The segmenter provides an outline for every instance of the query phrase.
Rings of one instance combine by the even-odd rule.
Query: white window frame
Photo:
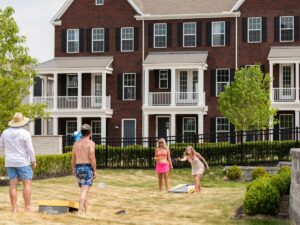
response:
[[[120,36],[121,34],[120,40],[121,38],[121,52],[134,52],[135,46],[134,47],[134,42],[135,32],[134,27],[123,27],[121,28],[121,32]],[[132,29],[132,39],[123,39],[123,30],[125,30],[126,29]],[[123,41],[132,41],[132,50],[123,50]]]
[[[182,136],[185,136],[185,132],[194,132],[194,134],[197,134],[197,122],[196,117],[183,117],[182,120]],[[185,119],[193,119],[195,122],[195,130],[192,131],[192,130],[189,131],[184,129],[184,125]]]
[[[216,22],[212,22],[211,29],[211,46],[214,47],[224,47],[226,44],[226,25],[225,21],[214,21]],[[220,23],[224,24],[224,33],[216,33],[216,35],[224,35],[224,41],[223,45],[214,45],[214,37],[213,28],[214,24],[218,24]]]
[[[96,135],[101,137],[101,131],[102,133],[101,124],[101,120],[91,120],[91,127],[92,129],[93,130],[93,123],[100,123],[100,133],[95,133],[92,131],[92,134],[91,132],[92,137],[94,135]]]
[[[66,136],[70,135],[69,136],[73,135],[73,133],[67,133],[68,129],[68,124],[71,123],[76,123],[76,130],[77,128],[77,121],[75,120],[66,120],[66,125],[65,132]]]
[[[279,127],[280,131],[282,129],[290,129],[288,128],[283,128],[280,126],[281,122],[281,116],[292,116],[292,129],[294,125],[295,127],[295,115],[291,113],[285,113],[283,114],[279,114]],[[283,139],[282,136],[285,135],[284,133],[280,132],[280,135],[279,140],[285,140],[287,139]],[[293,133],[292,136],[293,138],[291,139],[294,139],[294,137]]]
[[[92,31],[92,35],[91,33],[92,38],[91,42],[92,41],[91,45],[92,47],[92,53],[103,53],[105,50],[105,29],[103,28],[93,28]],[[103,42],[103,50],[101,51],[94,51],[94,42]],[[98,39],[94,40],[94,31],[96,31],[97,30],[102,30],[103,32],[103,39]]]
[[[156,138],[158,135],[158,122],[159,118],[168,118],[169,119],[168,123],[169,121],[169,128],[167,130],[167,136],[170,136],[170,128],[171,124],[170,123],[171,117],[169,116],[156,116]]]
[[[71,53],[69,54],[75,53],[79,53],[80,49],[80,30],[78,29],[67,29],[67,53]],[[78,42],[78,51],[70,52],[69,49],[69,42]],[[77,40],[69,40],[69,31],[77,31],[78,37],[77,35]]]
[[[169,76],[168,78],[169,75],[168,70],[159,70],[159,89],[168,89],[169,87],[169,78],[168,80]],[[167,82],[167,87],[161,87],[161,81],[163,80]],[[161,72],[166,72],[167,76],[167,78],[163,78],[162,80],[161,75],[162,75]]]
[[[195,22],[187,22],[182,24],[183,28],[182,26],[183,36],[183,47],[196,47],[197,45],[197,23]],[[185,34],[184,31],[185,30],[184,27],[186,24],[195,24],[195,34]],[[193,46],[186,46],[185,43],[185,36],[194,36],[195,38],[195,45]]]
[[[248,20],[248,24],[247,22],[248,26],[247,29],[248,35],[247,34],[248,41],[247,39],[248,43],[261,43],[262,41],[262,17],[249,17]],[[249,40],[250,36],[250,31],[256,31],[260,31],[260,40],[258,41],[251,41]],[[260,29],[252,29],[250,30],[250,20],[252,19],[260,19]]]
[[[122,139],[124,138],[124,121],[134,121],[135,123],[135,127],[134,132],[135,130],[134,138],[135,136],[134,140],[134,144],[133,142],[134,146],[136,143],[136,135],[137,131],[136,133],[137,122],[136,118],[123,118],[122,121]],[[123,147],[123,143],[124,143],[122,140],[122,147]]]
[[[123,101],[135,101],[136,99],[136,73],[123,73],[123,85],[122,83],[123,91],[122,89],[123,94]],[[134,86],[125,86],[125,75],[134,75],[135,84]],[[134,99],[126,99],[124,98],[125,96],[125,87],[130,88],[134,87],[132,88],[134,88]]]
[[[215,79],[216,83],[216,96],[218,96],[223,92],[218,93],[218,84],[221,83],[227,83],[227,86],[230,85],[230,69],[228,68],[220,68],[216,69],[216,75]],[[218,71],[219,71],[221,70],[227,70],[228,72],[229,81],[227,82],[218,82]]]
[[[168,28],[167,23],[155,23],[153,26],[153,47],[156,48],[167,48],[167,42]],[[164,35],[157,35],[155,34],[155,30],[156,26],[158,26],[159,25],[165,25],[166,29],[166,34]],[[155,40],[156,37],[165,37],[165,46],[156,46],[155,43],[156,43]]]
[[[104,0],[96,0],[95,3],[95,4],[99,6],[104,5]],[[100,2],[98,1],[102,1],[102,3]]]
[[[279,29],[280,27],[280,42],[294,42],[295,32],[295,20],[294,16],[280,16]],[[281,24],[282,18],[286,18],[287,17],[292,18],[293,20],[293,26],[292,30],[293,30],[292,40],[282,40],[282,30],[291,30],[291,28],[281,28]]]
[[[78,78],[78,74],[66,74],[67,78],[66,76],[66,96],[69,97],[76,97],[76,96],[70,96],[69,93],[69,89],[77,89],[77,97],[78,96],[79,89],[78,88],[78,81],[79,83]],[[77,76],[77,87],[69,87],[68,78],[70,76]]]

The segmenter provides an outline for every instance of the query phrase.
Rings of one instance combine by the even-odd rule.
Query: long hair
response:
[[[159,148],[160,147],[159,142],[163,142],[163,148],[167,150],[169,149],[167,144],[164,138],[160,138],[157,142],[157,148]]]
[[[200,154],[191,146],[187,146],[185,150],[184,155],[186,157],[190,156],[189,155],[187,152],[188,148],[189,149],[191,150],[191,154],[192,160],[193,158],[194,160],[197,153]]]

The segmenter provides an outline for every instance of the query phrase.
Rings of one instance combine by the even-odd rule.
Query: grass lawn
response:
[[[199,224],[212,225],[216,224],[229,225],[241,225],[245,224],[256,225],[286,225],[290,222],[283,220],[275,220],[263,218],[236,220],[231,218],[235,209],[242,202],[247,184],[240,182],[233,182],[223,181],[222,167],[216,167],[206,172],[202,180],[203,186],[202,194],[175,194],[159,193],[157,190],[157,182],[154,171],[150,170],[98,170],[99,177],[96,182],[89,195],[90,213],[80,217],[75,214],[59,215],[55,216],[37,213],[38,208],[37,204],[38,200],[50,199],[69,200],[77,201],[79,192],[75,179],[71,176],[67,177],[35,181],[33,183],[33,200],[34,212],[29,214],[24,214],[22,207],[18,214],[11,214],[7,187],[0,187],[0,207],[1,215],[0,224],[41,224],[45,225],[50,224],[67,224],[78,225],[107,224],[166,225],[171,224],[186,225]],[[173,170],[170,175],[170,181],[171,187],[181,183],[189,183],[193,182],[190,169]],[[101,181],[105,182],[106,186],[105,189],[98,189],[97,184]],[[18,205],[23,207],[23,201],[21,193],[19,192]],[[125,209],[128,215],[115,215],[116,212]]]

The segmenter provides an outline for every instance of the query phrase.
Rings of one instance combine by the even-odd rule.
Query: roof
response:
[[[275,46],[277,47],[271,47],[271,49],[268,56],[269,59],[287,59],[296,58],[300,58],[300,46],[293,46],[279,47]]]
[[[104,70],[108,69],[111,64],[113,60],[113,57],[57,57],[53,59],[39,64],[38,64],[36,68],[39,71],[50,71],[58,69],[61,70],[66,70],[83,69],[96,70],[94,69]]]
[[[144,62],[144,65],[163,64],[176,64],[174,65],[181,64],[179,65],[186,64],[205,64],[207,59],[208,53],[207,51],[194,51],[192,52],[155,52],[149,53]]]

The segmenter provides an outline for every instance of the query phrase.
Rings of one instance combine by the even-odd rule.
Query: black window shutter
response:
[[[134,29],[134,49],[136,52],[139,48],[139,29],[140,28],[136,27]]]
[[[201,35],[202,31],[201,33],[202,27],[202,25],[199,21],[197,24],[197,33],[196,42],[198,47],[201,46]]]
[[[216,71],[217,70],[213,69],[211,71],[211,96],[216,96]]]
[[[266,42],[267,40],[267,18],[266,17],[262,17],[262,42]]]
[[[265,75],[265,65],[260,65],[260,68],[263,74],[264,73]]]
[[[178,38],[178,44],[177,42],[178,46],[178,47],[182,47],[183,45],[183,23],[178,23],[178,29],[177,33],[178,35],[177,40]]]
[[[235,69],[233,68],[231,69],[230,70],[230,82],[233,82],[234,80],[235,73]]]
[[[142,87],[141,80],[141,73],[136,73],[136,100],[141,100],[141,85]]]
[[[207,46],[211,46],[211,39],[212,41],[211,32],[211,27],[212,23],[210,22],[209,21],[206,25],[206,44]]]
[[[36,118],[34,121],[34,128],[35,126],[34,133],[36,135],[42,135],[42,120],[40,118]]]
[[[109,39],[110,41],[109,35],[110,37],[109,32],[109,28],[105,28],[105,52],[109,52],[109,44],[110,46]]]
[[[67,44],[67,31],[68,30],[64,29],[62,31],[62,44],[61,42],[62,52],[66,53],[64,52],[66,52]]]
[[[159,70],[154,70],[154,78],[155,88],[159,88]]]
[[[235,129],[234,125],[230,123],[230,143],[235,143],[236,141],[236,136]]]
[[[279,124],[275,124],[277,125],[274,125],[273,132],[273,140],[279,140]]]
[[[171,70],[168,70],[168,89],[172,88],[171,87]],[[175,79],[175,78],[174,77],[174,79]]]
[[[167,47],[172,47],[172,23],[168,23],[167,26]]]
[[[61,77],[61,96],[66,96],[67,92],[66,93],[67,83],[67,76],[66,74],[62,74],[58,76]]]
[[[87,50],[88,52],[92,52],[92,46],[91,48],[92,44],[92,29],[88,28],[90,29],[87,29],[86,36],[87,40],[86,42]]]
[[[248,18],[243,18],[242,21],[242,39],[244,43],[247,43],[248,41]]]
[[[85,30],[84,29],[80,29],[79,33],[80,39],[78,40],[80,40],[79,44],[80,52],[83,52],[84,50],[84,34]]]
[[[294,41],[299,41],[299,16],[295,16],[294,19]]]
[[[210,139],[212,139],[209,141],[214,142],[216,142],[216,118],[211,118],[211,122],[210,120],[211,124],[211,135]]]
[[[231,22],[230,21],[226,21],[225,26],[226,36],[225,34],[226,38],[226,41],[225,39],[226,43],[225,42],[226,46],[230,46],[230,40],[231,26]]]
[[[42,79],[39,77],[35,77],[34,80],[34,95],[35,97],[42,96]]]
[[[118,100],[123,100],[123,74],[118,74]]]
[[[278,17],[274,17],[274,40],[275,42],[279,42],[280,24],[280,18]]]
[[[120,28],[116,28],[116,38],[115,36],[116,40],[115,38],[116,42],[116,51],[120,51],[121,42],[120,44],[121,37],[120,34],[121,36],[121,29]]]
[[[148,46],[149,48],[153,48],[153,24],[149,24],[148,27]]]

